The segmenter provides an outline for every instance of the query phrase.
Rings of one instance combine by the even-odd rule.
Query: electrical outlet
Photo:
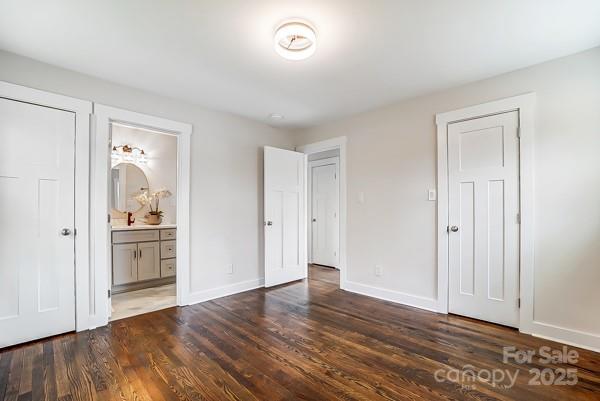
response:
[[[233,264],[229,264],[226,266],[226,270],[227,274],[233,274]]]
[[[383,269],[381,265],[375,265],[375,275],[378,276],[382,276],[383,272]]]

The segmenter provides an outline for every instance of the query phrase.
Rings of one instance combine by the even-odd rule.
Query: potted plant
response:
[[[172,193],[168,190],[163,188],[149,195],[146,191],[136,197],[136,200],[143,206],[148,206],[150,210],[148,214],[145,216],[147,224],[152,225],[159,225],[162,221],[162,216],[165,214],[159,209],[160,199],[166,198],[172,196]]]

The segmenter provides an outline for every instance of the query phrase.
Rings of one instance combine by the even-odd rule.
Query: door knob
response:
[[[266,224],[268,226],[272,226],[273,225],[272,221],[267,221]]]
[[[314,219],[313,217],[312,222],[316,222],[317,221],[315,217]]]
[[[458,226],[451,226],[450,230],[453,232],[457,232],[459,230]]]
[[[64,236],[69,236],[71,234],[71,230],[68,228],[63,228],[60,232],[61,235]]]

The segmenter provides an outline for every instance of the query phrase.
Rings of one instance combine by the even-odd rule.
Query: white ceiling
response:
[[[0,48],[49,63],[126,85],[193,102],[212,109],[227,111],[276,125],[291,126],[309,126],[411,97],[496,75],[600,45],[600,1],[596,0],[290,0],[157,0],[58,0],[54,1],[0,0]],[[299,62],[287,61],[276,55],[272,45],[273,32],[279,22],[287,17],[303,17],[312,22],[318,30],[318,50],[312,58]],[[286,116],[281,122],[269,121],[271,112]]]

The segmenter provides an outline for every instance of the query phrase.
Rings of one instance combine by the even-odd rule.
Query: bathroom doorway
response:
[[[111,121],[111,162],[109,192],[111,261],[109,271],[111,290],[111,321],[170,307],[176,306],[177,224],[177,137],[166,133]]]
[[[93,237],[96,310],[96,325],[101,326],[113,321],[170,307],[186,305],[189,294],[190,267],[189,262],[190,145],[192,125],[102,105],[95,105],[96,132],[93,169],[94,183],[92,188],[95,208],[92,212],[94,231]]]

